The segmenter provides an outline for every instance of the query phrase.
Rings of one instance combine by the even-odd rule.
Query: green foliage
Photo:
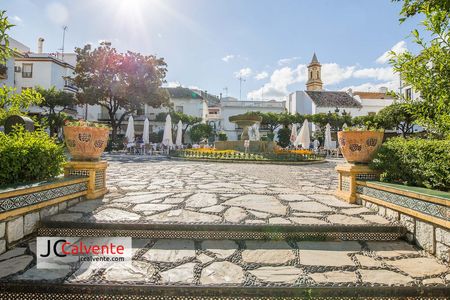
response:
[[[69,117],[62,111],[65,109],[70,108],[75,105],[75,98],[73,94],[65,91],[57,90],[54,86],[48,89],[45,89],[41,87],[37,87],[36,91],[43,96],[42,101],[39,105],[42,108],[44,108],[48,126],[50,130],[51,135],[57,133],[59,129],[63,126],[65,121]]]
[[[380,127],[387,129],[393,129],[398,130],[402,132],[402,136],[404,137],[408,134],[412,133],[414,123],[416,119],[413,113],[414,109],[417,104],[407,103],[394,103],[384,108],[376,114],[375,119],[375,123]]]
[[[145,104],[154,107],[159,107],[163,105],[168,105],[168,95],[166,90],[161,88],[167,72],[167,66],[163,59],[152,55],[146,56],[133,52],[119,53],[107,43],[102,43],[99,47],[93,50],[88,46],[76,49],[77,57],[77,64],[75,68],[76,77],[74,79],[75,84],[82,89],[77,95],[79,103],[103,106],[108,112],[112,129],[112,138],[115,139],[118,129],[125,118],[130,114],[138,110]],[[123,112],[120,116],[116,116],[121,108]]]
[[[184,142],[184,138],[185,134],[190,126],[200,123],[202,120],[202,118],[189,115],[185,114],[181,112],[176,112],[172,110],[169,112],[171,117],[172,123],[172,131],[175,135],[176,131],[175,127],[180,120],[181,120],[183,125],[182,132],[182,142]],[[156,115],[156,121],[161,122],[165,122],[168,113],[162,112]]]
[[[9,21],[5,10],[1,10],[0,13],[0,63],[5,63],[8,58],[12,55],[12,51],[9,46],[9,36],[7,32],[9,30],[14,26],[13,24],[9,23]]]
[[[403,80],[406,85],[411,85],[415,90],[420,92],[422,100],[418,100],[417,104],[412,112],[417,118],[419,124],[427,128],[428,131],[433,133],[439,137],[450,136],[450,62],[449,1],[427,0],[405,0],[401,13],[402,17],[399,21],[403,22],[407,18],[416,14],[422,17],[421,26],[424,27],[426,39],[422,37],[418,30],[414,29],[411,34],[414,41],[421,49],[420,53],[414,54],[408,51],[398,54],[391,52],[392,57],[390,61],[395,71],[401,74]],[[406,99],[406,101],[412,102],[416,100]]]
[[[403,1],[402,9],[400,14],[403,18],[400,18],[400,22],[406,21],[406,18],[413,16],[420,13],[424,10],[433,11],[450,11],[450,2],[446,0],[393,0],[398,2]]]
[[[26,109],[35,104],[38,105],[42,102],[42,96],[38,92],[33,89],[25,89],[20,92],[22,93],[17,93],[15,88],[8,87],[4,85],[4,86],[0,88],[0,125],[3,125],[6,118],[12,115],[21,115],[25,114]]]
[[[382,181],[390,182],[442,190],[446,191],[450,190],[450,140],[402,139],[404,138],[392,138],[385,142],[381,147],[370,166],[382,172],[381,177]]]
[[[364,127],[368,129],[378,129],[379,127],[378,120],[376,115],[368,115],[364,116],[358,116],[353,118],[352,121],[352,126],[359,127]]]
[[[289,128],[285,127],[284,127],[278,130],[278,144],[283,148],[288,146],[290,142],[290,135],[291,131]]]
[[[65,161],[65,156],[63,147],[55,143],[53,139],[48,136],[44,131],[40,130],[33,132],[26,132],[23,128],[19,128],[9,135],[0,131],[0,185],[21,183],[52,178],[61,174],[63,164]]]
[[[190,137],[193,142],[197,143],[204,139],[206,139],[210,138],[213,134],[213,128],[207,124],[197,124],[193,126],[192,127],[190,131]]]
[[[227,135],[225,135],[227,134],[223,132],[219,132],[218,135],[219,142],[220,141],[227,141],[228,139]]]
[[[151,132],[149,135],[149,142],[152,143],[157,143],[161,142],[163,137],[164,132],[165,131],[161,130],[160,131],[156,133],[157,132]]]

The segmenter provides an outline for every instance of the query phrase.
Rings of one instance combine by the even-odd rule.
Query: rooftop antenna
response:
[[[64,61],[64,54],[65,38],[65,32],[67,31],[68,27],[69,26],[64,25],[62,29],[63,29],[62,47],[62,48],[58,50],[61,50],[62,53],[61,60]]]
[[[239,96],[240,94],[239,98],[240,102],[242,99],[241,95],[242,89],[242,82],[243,82],[247,81],[243,78],[242,79],[242,75],[241,77],[240,75],[238,79],[240,84],[238,85],[240,85],[239,90]]]

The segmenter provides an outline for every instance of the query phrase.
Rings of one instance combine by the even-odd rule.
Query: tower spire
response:
[[[321,65],[317,58],[316,53],[314,53],[311,61],[309,65],[308,66],[308,80],[306,84],[307,90],[310,91],[319,91],[323,89],[323,84],[321,78]]]
[[[311,61],[311,65],[313,63],[319,63],[318,59],[317,58],[315,51],[312,59]]]

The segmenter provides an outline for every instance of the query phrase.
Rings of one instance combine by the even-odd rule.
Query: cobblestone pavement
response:
[[[386,225],[390,222],[368,209],[340,201],[332,195],[336,182],[333,164],[298,166],[282,166],[239,164],[210,164],[191,162],[170,161],[130,162],[116,161],[110,163],[107,176],[109,192],[104,199],[81,203],[68,209],[66,213],[54,216],[51,220],[58,221],[133,223],[171,223],[258,224],[296,224],[323,225],[327,224],[350,225]]]
[[[19,282],[88,283],[99,284],[196,285],[252,286],[343,286],[400,286],[443,285],[450,284],[449,268],[403,241],[379,242],[367,242],[347,241],[343,242],[307,241],[207,240],[173,240],[133,239],[133,259],[131,264],[117,263],[111,265],[87,262],[62,265],[62,269],[48,270],[35,268],[35,241],[25,244],[7,252],[0,256],[0,281]]]
[[[67,267],[52,271],[36,269],[35,242],[25,242],[0,256],[0,281],[118,284],[181,285],[268,286],[304,287],[317,286],[413,286],[450,285],[450,273],[447,266],[419,249],[403,241],[347,241],[241,240],[133,239],[133,260],[131,265],[118,263],[111,265],[74,262]],[[389,222],[365,208],[341,202],[331,195],[337,182],[332,163],[304,166],[283,166],[240,164],[212,164],[170,161],[147,161],[114,159],[108,169],[108,185],[110,192],[104,199],[83,202],[51,218],[56,221],[99,222],[179,223],[280,224],[336,224],[341,225],[364,224],[372,226]]]

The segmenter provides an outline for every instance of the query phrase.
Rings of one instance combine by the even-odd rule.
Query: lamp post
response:
[[[240,94],[239,98],[240,102],[242,99],[241,95],[242,87],[242,82],[243,82],[247,81],[243,78],[242,79],[242,75],[241,77],[240,75],[238,79],[240,84],[239,87],[239,96]]]

